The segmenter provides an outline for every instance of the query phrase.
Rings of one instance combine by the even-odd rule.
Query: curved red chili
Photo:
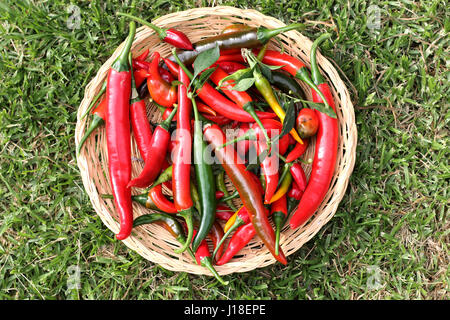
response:
[[[177,110],[177,106],[172,112],[167,119],[162,122],[156,127],[149,143],[149,147],[146,161],[144,158],[145,165],[139,176],[129,182],[128,187],[135,187],[144,188],[150,185],[159,175],[166,156],[169,142],[171,137],[169,131],[170,124]]]
[[[286,157],[286,162],[292,162],[299,158],[302,154],[303,155],[307,148],[309,144],[309,140],[308,139],[304,139],[303,142],[303,144],[296,142],[296,144]]]
[[[307,180],[306,175],[300,163],[293,163],[290,167],[290,172],[293,178],[299,189],[303,192],[306,190],[307,184]]]
[[[154,30],[158,36],[160,40],[172,45],[177,48],[187,50],[193,50],[193,46],[191,42],[187,36],[182,32],[173,28],[166,29],[159,27],[140,18],[127,14],[118,12],[118,14],[129,18],[146,26]]]
[[[148,195],[151,199],[156,207],[162,211],[168,213],[173,214],[177,213],[177,209],[175,207],[174,203],[173,203],[166,198],[162,191],[162,186],[163,185],[159,184],[154,187],[151,188]]]
[[[295,181],[293,181],[291,187],[288,192],[287,195],[288,197],[293,198],[296,200],[300,200],[303,194],[303,190],[302,192]]]
[[[316,140],[315,153],[312,166],[311,174],[305,191],[296,210],[290,220],[290,227],[294,229],[305,223],[314,213],[320,205],[328,191],[335,169],[337,155],[339,131],[338,130],[338,120],[316,110],[319,121],[319,129],[316,136]],[[336,112],[334,101],[330,88],[321,75],[316,62],[316,52],[318,44],[330,36],[326,34],[317,39],[313,44],[311,51],[311,67],[312,77],[314,82],[331,107]],[[312,92],[313,102],[323,103],[322,99],[314,89]]]
[[[176,103],[177,99],[177,90],[176,86],[173,86],[162,79],[161,75],[160,75],[158,66],[160,58],[160,54],[158,52],[154,52],[152,62],[148,71],[150,75],[147,79],[147,84],[148,90],[152,99],[157,103],[165,107],[172,107]]]
[[[208,235],[208,236],[211,241],[213,245],[213,250],[215,251],[217,250],[216,254],[214,259],[217,260],[217,257],[219,257],[222,255],[224,248],[224,242],[223,244],[222,240],[224,237],[224,232],[222,227],[220,223],[216,221],[215,221],[212,226]]]
[[[151,62],[138,60],[133,60],[133,68],[141,73],[146,78],[150,75],[148,72],[149,68],[150,70]],[[159,66],[158,69],[160,75],[163,80],[169,83],[171,83],[175,80],[172,74],[167,70]],[[142,82],[136,86],[140,88],[140,84],[142,84]],[[135,82],[138,83],[138,81]]]
[[[253,227],[252,223],[248,223],[238,228],[231,238],[227,247],[222,255],[219,260],[216,261],[216,265],[222,265],[230,261],[239,251],[245,247],[256,234],[255,228]]]
[[[119,240],[125,240],[131,233],[133,222],[133,214],[131,192],[127,185],[131,178],[131,169],[132,165],[131,160],[130,115],[131,73],[129,62],[129,52],[134,39],[136,28],[135,23],[131,21],[129,29],[129,34],[123,50],[114,62],[108,72],[106,92],[107,115],[106,120],[106,133],[109,173],[114,200],[119,217],[120,223],[120,230],[116,237]]]

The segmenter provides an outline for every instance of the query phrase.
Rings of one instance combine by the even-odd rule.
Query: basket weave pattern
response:
[[[336,102],[337,115],[339,120],[339,143],[336,169],[330,188],[323,202],[314,216],[304,225],[294,230],[290,229],[288,223],[284,228],[280,238],[281,248],[288,257],[314,236],[334,215],[347,187],[348,181],[354,166],[357,134],[353,107],[348,90],[331,63],[318,52],[317,60],[323,74],[329,83]],[[262,14],[254,10],[245,10],[229,7],[215,7],[194,9],[170,14],[152,21],[158,26],[167,28],[174,27],[187,34],[193,43],[205,38],[219,34],[223,28],[233,23],[243,23],[253,26],[264,26],[268,28],[276,28],[286,25],[279,20]],[[85,189],[96,212],[104,223],[112,232],[117,233],[119,229],[119,220],[113,200],[101,198],[101,194],[111,194],[105,132],[104,126],[93,133],[78,156],[77,161]],[[211,275],[207,269],[196,264],[187,253],[177,254],[173,252],[180,245],[166,230],[155,224],[136,227],[130,237],[123,241],[125,245],[145,258],[170,270],[199,274]],[[224,275],[237,272],[245,272],[272,264],[276,261],[258,238],[255,238],[227,264],[215,267],[219,274]],[[123,43],[104,64],[85,89],[85,95],[78,110],[78,118],[75,135],[75,141],[77,146],[88,125],[87,118],[79,120],[94,97],[99,91],[106,77],[109,68],[123,46]],[[308,67],[310,50],[312,42],[297,31],[290,31],[279,36],[280,42],[272,40],[268,49],[281,50],[280,43],[285,52],[302,60]],[[172,48],[159,40],[155,33],[149,28],[140,26],[137,30],[132,49],[133,57],[136,57],[149,47],[151,52],[157,51],[164,57],[170,56]],[[133,160],[132,177],[138,176],[143,167],[135,141],[132,135],[132,152]],[[156,106],[147,101],[148,119],[158,123],[162,118]],[[151,212],[137,204],[132,204],[135,217]],[[313,138],[303,158],[313,158],[315,142]],[[305,84],[300,83],[306,93],[307,98],[311,100],[310,90]],[[311,166],[302,165],[308,178]],[[133,189],[133,194],[143,193],[144,189]],[[229,191],[233,191],[233,186],[228,182]],[[239,205],[241,200],[235,199],[235,205]]]

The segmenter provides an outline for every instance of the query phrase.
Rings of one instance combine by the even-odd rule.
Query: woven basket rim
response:
[[[355,120],[354,109],[348,89],[331,62],[318,51],[317,61],[322,73],[328,81],[335,97],[340,129],[340,143],[335,175],[330,189],[321,206],[313,217],[303,226],[294,231],[283,229],[280,241],[282,249],[287,257],[299,249],[319,232],[322,227],[333,217],[345,193],[356,159],[357,130]],[[189,35],[199,36],[199,32],[189,33],[200,26],[207,25],[204,31],[204,37],[215,34],[226,25],[239,22],[255,25],[263,25],[271,29],[286,25],[278,19],[263,14],[253,9],[242,9],[226,6],[198,8],[167,14],[151,22],[162,27],[177,27]],[[84,187],[97,214],[108,229],[117,234],[119,226],[112,202],[101,198],[101,193],[107,193],[109,185],[108,178],[105,174],[107,166],[104,152],[105,146],[104,136],[100,133],[95,137],[87,140],[84,148],[77,157],[77,161]],[[170,270],[212,276],[206,268],[196,265],[187,254],[177,255],[171,252],[180,245],[163,229],[154,225],[136,227],[131,236],[123,241],[126,246],[135,251],[148,260]],[[262,247],[257,238],[242,254],[224,265],[215,267],[219,274],[223,275],[240,272],[245,272],[270,265],[276,262],[269,252]],[[107,71],[123,46],[123,41],[111,57],[107,60],[86,87],[84,97],[78,110],[75,134],[75,143],[77,147],[87,127],[87,119],[80,119],[106,78]],[[312,42],[297,31],[290,31],[280,37],[286,43],[284,48],[289,52],[298,56],[309,67],[309,54]],[[144,26],[138,28],[132,48],[134,58],[147,48],[170,52],[169,46],[160,42],[152,30]],[[133,205],[133,209],[140,212],[149,210]],[[150,117],[154,116],[155,109],[148,105]],[[134,177],[142,167],[137,165],[133,174]],[[211,26],[214,19],[217,25]],[[270,42],[274,47],[277,43]],[[291,42],[291,47],[286,47]]]

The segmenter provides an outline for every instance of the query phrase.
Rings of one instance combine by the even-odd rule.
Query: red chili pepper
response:
[[[223,254],[220,258],[216,263],[216,265],[222,265],[230,261],[239,251],[245,247],[256,234],[256,232],[252,224],[253,223],[247,223],[237,229],[230,240],[228,245]]]
[[[211,108],[205,104],[201,102],[197,102],[196,100],[198,111],[201,112],[203,114],[209,114],[213,116],[217,116],[217,113]]]
[[[129,182],[128,187],[136,187],[143,188],[147,187],[157,178],[161,171],[164,160],[167,152],[167,148],[171,137],[169,132],[170,124],[176,112],[177,108],[174,108],[172,112],[167,119],[160,123],[155,129],[150,142],[147,156],[147,160],[145,160],[145,165],[139,176]]]
[[[207,125],[204,130],[204,137],[212,146],[216,156],[236,189],[239,193],[242,202],[249,214],[253,226],[256,232],[267,248],[278,261],[283,264],[287,263],[286,259],[281,249],[279,255],[275,255],[275,235],[271,225],[267,217],[266,210],[263,203],[262,195],[258,190],[258,186],[244,164],[239,160],[237,154],[232,146],[228,146],[221,148],[217,148],[223,145],[226,140],[224,132],[216,125]]]
[[[306,175],[300,163],[293,163],[290,167],[290,172],[295,182],[299,189],[303,192],[306,190],[307,184],[307,180]]]
[[[160,40],[172,45],[177,48],[187,50],[193,50],[193,46],[191,42],[187,36],[182,32],[173,28],[166,29],[159,27],[155,25],[137,17],[127,14],[118,12],[118,14],[129,18],[146,26],[154,30],[157,34]]]
[[[160,54],[157,52],[153,52],[153,59],[149,71],[150,76],[147,79],[147,84],[148,90],[152,99],[157,103],[165,107],[172,107],[176,103],[177,99],[177,90],[176,86],[173,86],[162,79],[159,72],[158,66],[160,58]]]
[[[213,116],[209,114],[202,113],[202,117],[203,116],[208,120],[213,122],[221,126],[228,124],[231,122],[232,122],[232,120],[222,115],[219,115]]]
[[[132,82],[132,86],[130,106],[130,116],[132,129],[140,154],[145,162],[147,162],[151,151],[151,146],[150,142],[152,138],[152,129],[148,120],[147,115],[146,105],[144,99],[141,98],[137,90],[137,84],[134,75],[131,80]],[[130,55],[130,63],[131,61],[131,53]],[[136,74],[133,70],[133,75]],[[130,188],[130,185],[126,186]]]
[[[178,78],[180,82],[178,86],[178,106],[177,117],[176,146],[172,153],[173,170],[172,177],[173,195],[175,206],[180,216],[184,217],[188,226],[189,232],[186,243],[178,252],[182,252],[187,249],[192,240],[193,230],[192,224],[193,210],[193,202],[191,197],[190,180],[191,159],[192,151],[191,116],[192,106],[191,101],[188,97],[187,92],[187,88],[190,82],[188,77],[185,73],[182,68],[179,68],[179,74]]]
[[[234,213],[228,206],[220,204],[218,204],[216,210],[216,218],[219,219],[223,221],[228,221],[229,219]]]
[[[178,78],[178,72],[179,66],[174,62],[166,58],[163,58],[163,60],[168,68],[169,72],[176,78]]]
[[[213,265],[212,260],[207,241],[205,239],[201,241],[200,245],[195,253],[195,256],[197,264],[206,267],[214,276],[218,281],[224,285],[228,285],[228,281],[224,281],[217,272],[214,268]],[[196,230],[195,229],[194,232],[194,236],[196,232]]]
[[[150,69],[151,63],[146,61],[133,61],[133,68],[141,72],[146,74],[146,78],[147,77],[149,76],[148,71]],[[167,70],[161,67],[157,67],[160,75],[163,80],[169,83],[173,82],[174,80],[174,76]],[[139,88],[140,84],[136,86]]]
[[[130,123],[130,106],[131,80],[132,76],[129,63],[129,52],[134,39],[136,27],[134,22],[130,22],[129,33],[123,50],[114,62],[108,72],[106,94],[107,113],[106,122],[106,134],[108,158],[109,173],[115,205],[118,212],[120,223],[120,230],[116,237],[119,240],[125,240],[131,233],[133,222],[133,214],[131,192],[127,185],[131,178],[131,169],[132,165],[131,160]]]
[[[98,105],[92,112],[92,121],[89,127],[86,131],[86,132],[80,141],[79,144],[77,148],[77,153],[78,155],[82,147],[87,139],[92,133],[92,132],[105,123],[107,110],[106,109],[107,105],[106,103],[106,99],[102,99]]]
[[[136,87],[139,87],[143,82],[147,80],[147,79],[150,75],[146,69],[134,69],[134,66],[133,69],[133,74]]]
[[[317,133],[319,122],[317,115],[316,116],[315,110],[307,108],[302,108],[298,114],[296,120],[296,129],[299,134],[301,138],[308,138],[313,136]]]
[[[217,63],[232,61],[237,62],[244,62],[244,58],[243,58],[241,53],[240,52],[238,53],[233,53],[223,54],[218,58]]]
[[[239,70],[241,70],[247,68],[247,67],[240,63],[233,61],[219,61],[215,63],[226,72],[229,74],[231,74]]]
[[[293,181],[290,189],[287,194],[288,197],[293,198],[297,200],[300,200],[303,194],[303,190],[302,192],[295,181]]]
[[[294,229],[305,223],[314,213],[320,205],[328,191],[335,169],[337,155],[339,131],[338,130],[338,120],[316,110],[319,121],[319,129],[316,138],[315,154],[308,184],[297,208],[290,220],[290,227]],[[336,113],[333,96],[329,87],[320,73],[316,60],[316,51],[319,44],[331,35],[325,34],[314,41],[311,51],[311,71],[313,80],[328,103]],[[314,89],[312,91],[313,102],[319,103],[323,103],[322,99]]]
[[[219,200],[224,197],[224,192],[219,190],[218,189],[215,193],[216,197],[216,200]]]
[[[134,59],[135,60],[139,61],[143,61],[148,57],[150,50],[147,48],[143,53]]]
[[[286,158],[286,162],[292,162],[299,158],[302,154],[303,155],[307,148],[309,144],[309,143],[308,139],[304,139],[306,140],[303,140],[303,144],[301,144],[297,142],[296,143],[295,147],[290,151]]]
[[[264,203],[270,203],[271,198],[276,192],[279,180],[278,167],[279,169],[279,162],[278,153],[273,151],[266,155],[260,165],[262,171],[264,175],[266,188],[265,187],[264,199]],[[269,152],[266,144],[262,141],[254,142],[258,157],[264,152]],[[271,148],[277,148],[276,145]]]
[[[216,221],[215,221],[212,226],[208,235],[208,236],[213,244],[214,249],[212,250],[217,250],[216,256],[215,257],[219,257],[222,255],[224,247],[222,240],[224,237],[224,232],[222,227],[220,223]],[[216,258],[214,259],[217,260]]]
[[[164,212],[168,213],[173,214],[177,213],[177,209],[175,207],[174,203],[168,200],[162,192],[162,184],[158,184],[150,189],[149,194],[148,194],[151,199],[155,205],[159,209]]]

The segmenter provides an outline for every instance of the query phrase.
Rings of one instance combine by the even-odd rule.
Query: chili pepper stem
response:
[[[201,265],[207,268],[221,284],[226,285],[230,284],[229,283],[228,281],[224,281],[214,268],[212,264],[212,260],[210,257],[206,257],[201,260]]]
[[[90,125],[85,134],[80,141],[76,151],[77,156],[78,156],[80,152],[82,147],[87,139],[91,134],[92,132],[103,124],[104,124],[104,120],[99,116],[98,115],[94,115],[93,119]]]
[[[236,142],[247,140],[256,140],[257,138],[255,131],[251,129],[250,128],[247,132],[242,135],[241,136],[229,141],[228,141],[222,145],[221,145],[217,147],[218,149],[223,148],[231,144],[238,143]]]
[[[118,11],[117,15],[124,16],[135,21],[140,23],[154,30],[158,35],[158,36],[161,40],[165,38],[167,35],[164,29],[161,28],[147,21],[142,19],[125,13],[119,12]]]
[[[192,240],[193,236],[193,229],[194,231],[193,224],[193,208],[191,208],[178,212],[178,214],[177,215],[185,219],[186,224],[188,232],[187,238],[183,246],[179,249],[175,250],[175,253],[181,253],[187,250]]]
[[[317,60],[316,52],[318,47],[322,42],[331,37],[331,33],[325,33],[318,37],[313,43],[311,47],[310,59],[311,67],[311,77],[312,81],[316,84],[319,84],[325,82],[324,77],[322,76],[318,67]],[[315,90],[318,92],[320,91]]]
[[[178,64],[183,70],[189,78],[191,80],[193,79],[193,75],[184,64],[179,58],[176,52],[176,49],[174,49],[173,48],[172,53],[175,59]]]
[[[106,79],[103,83],[99,93],[95,96],[88,108],[83,114],[81,117],[81,120],[85,118],[87,114],[89,114],[93,108],[96,103],[100,98],[106,91],[107,82]]]
[[[226,203],[234,212],[237,211],[237,208],[236,208],[231,200],[232,199],[229,199],[225,200],[226,197],[229,197],[229,193],[225,185],[224,178],[225,173],[226,172],[222,171],[217,175],[216,180],[216,185],[220,191],[224,192],[224,198],[222,198],[222,201]],[[209,125],[211,124],[206,124]]]
[[[176,107],[174,107],[172,111],[167,118],[167,119],[160,123],[159,125],[167,131],[169,131],[171,122],[172,122],[173,118],[176,114],[178,107],[177,105]]]
[[[323,102],[326,106],[326,107],[330,108],[332,107],[328,104],[327,100],[324,95],[317,86],[312,80],[306,68],[302,68],[300,69],[299,69],[295,77],[303,81],[309,86],[316,91],[318,95],[322,98]]]
[[[136,25],[134,21],[132,21],[129,25],[129,34],[125,42],[124,47],[119,55],[111,67],[118,72],[125,71],[129,71],[130,66],[129,65],[129,54],[132,44],[133,43],[136,31]]]
[[[279,243],[282,225],[284,221],[285,217],[283,213],[281,212],[274,212],[272,216],[275,226],[275,254],[278,255],[279,249]]]
[[[221,202],[226,202],[228,201],[236,198],[239,197],[239,193],[236,191],[234,192],[232,193],[234,194],[229,195],[225,197],[225,196],[220,199]]]
[[[218,250],[221,246],[227,237],[235,230],[241,226],[245,224],[245,221],[238,216],[237,216],[235,221],[231,227],[227,230],[218,244],[215,249],[212,255],[212,258],[213,260]]]
[[[296,29],[304,29],[306,25],[299,23],[295,23],[286,26],[274,29],[270,29],[262,28],[258,31],[258,38],[262,43],[266,43],[272,38],[284,32],[285,32]]]

